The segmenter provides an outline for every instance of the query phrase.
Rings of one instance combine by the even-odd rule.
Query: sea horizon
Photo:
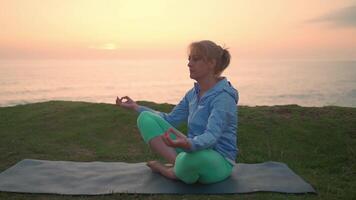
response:
[[[187,63],[185,59],[163,59],[87,60],[71,59],[73,60],[42,59],[40,60],[0,60],[0,107],[4,107],[55,100],[92,102],[101,103],[114,103],[116,96],[129,96],[138,101],[151,101],[157,103],[164,103],[177,104],[187,91],[192,88],[195,81],[189,78]],[[276,59],[272,60],[262,59],[251,59],[237,60],[233,59],[229,67],[223,74],[239,92],[240,99],[238,104],[246,106],[263,106],[286,105],[294,104],[306,107],[339,106],[346,107],[356,107],[356,60],[340,60]]]

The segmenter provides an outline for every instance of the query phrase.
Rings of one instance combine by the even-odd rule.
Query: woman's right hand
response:
[[[116,105],[120,106],[121,107],[137,111],[139,107],[139,105],[129,97],[127,96],[123,96],[125,97],[120,97],[122,98],[117,97],[116,101]],[[127,100],[125,101],[122,100]]]

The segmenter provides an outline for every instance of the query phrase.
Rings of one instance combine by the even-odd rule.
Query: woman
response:
[[[196,80],[192,89],[188,91],[180,102],[169,114],[155,111],[147,107],[139,105],[128,96],[116,99],[116,104],[122,107],[134,110],[140,113],[137,121],[138,127],[145,142],[149,144],[150,148],[168,161],[173,166],[168,166],[163,164],[158,161],[149,161],[147,164],[153,172],[157,172],[170,179],[179,180],[189,184],[198,182],[205,184],[213,183],[221,181],[229,177],[232,171],[238,151],[237,146],[237,111],[238,93],[226,78],[221,76],[222,73],[230,63],[230,53],[225,49],[208,40],[205,40],[191,43],[189,47],[189,60],[188,65],[190,73],[190,78]],[[176,129],[183,122],[188,122],[188,132],[187,137]]]

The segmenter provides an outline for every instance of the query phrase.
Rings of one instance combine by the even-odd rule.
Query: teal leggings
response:
[[[175,161],[174,170],[176,177],[188,184],[199,182],[204,184],[208,184],[218,182],[223,180],[230,176],[232,171],[233,166],[222,156],[217,152],[211,149],[207,149],[188,153],[183,151],[182,149],[176,148],[177,156]],[[137,124],[142,136],[144,141],[147,143],[153,138],[161,135],[170,128],[175,128],[158,115],[154,113],[147,111],[143,111],[139,116],[137,120]],[[173,140],[176,137],[172,134],[170,136]]]

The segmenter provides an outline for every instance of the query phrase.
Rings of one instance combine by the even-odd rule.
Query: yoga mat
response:
[[[284,164],[277,162],[268,162],[256,164],[237,164],[234,168],[232,176],[222,182],[206,185],[197,183],[192,185],[187,185],[182,182],[168,179],[158,174],[153,172],[143,163],[105,162],[82,162],[60,161],[52,161],[25,159],[0,174],[0,191],[7,192],[34,193],[40,193],[70,195],[96,195],[116,193],[160,194],[220,194],[249,193],[261,191],[265,191],[285,193],[316,193],[313,188]]]

